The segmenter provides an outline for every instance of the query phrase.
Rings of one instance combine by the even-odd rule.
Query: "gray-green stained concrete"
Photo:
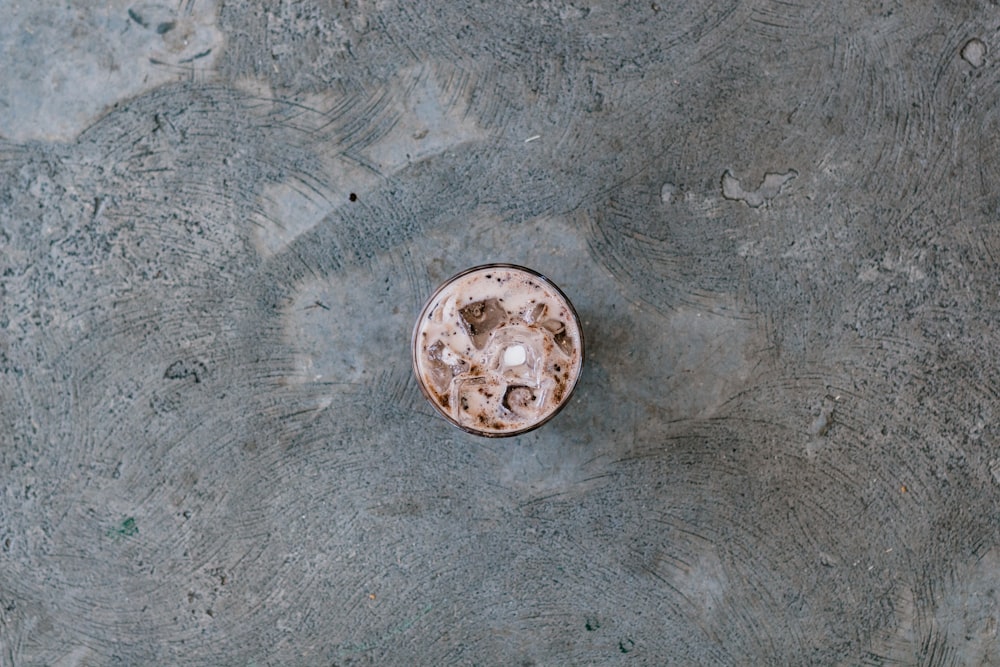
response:
[[[993,1],[791,3],[776,0],[453,2],[394,0],[7,2],[0,16],[0,665],[922,665],[1000,665],[1000,8]],[[455,272],[491,260],[527,265],[549,276],[571,297],[584,323],[588,353],[583,378],[570,404],[544,428],[514,439],[478,440],[437,417],[414,383],[408,352],[413,320],[432,289]]]

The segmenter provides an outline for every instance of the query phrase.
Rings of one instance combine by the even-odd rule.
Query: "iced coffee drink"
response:
[[[445,282],[430,298],[420,315],[413,332],[413,366],[420,388],[435,407],[453,423],[474,434],[493,437],[515,435],[537,427],[555,415],[568,400],[578,380],[583,362],[583,337],[578,317],[565,295],[545,277],[526,268],[505,264],[495,264],[468,269]]]

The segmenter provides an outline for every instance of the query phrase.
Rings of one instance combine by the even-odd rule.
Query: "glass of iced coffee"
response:
[[[429,401],[449,421],[468,432],[487,437],[511,436],[527,432],[549,421],[567,402],[580,377],[584,356],[583,333],[578,316],[569,300],[555,284],[534,270],[510,264],[491,264],[467,269],[444,282],[427,301],[414,327],[412,346],[413,367],[420,388]]]

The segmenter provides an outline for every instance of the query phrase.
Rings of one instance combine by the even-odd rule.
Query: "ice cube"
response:
[[[439,392],[444,392],[448,387],[454,377],[468,370],[469,363],[457,355],[441,340],[437,340],[427,348],[427,364],[429,368],[428,376],[434,388]]]
[[[565,326],[564,323],[556,319],[549,319],[542,322],[541,325],[552,333],[555,334],[559,333],[565,330]]]
[[[560,350],[568,357],[572,357],[574,345],[564,329],[558,333],[554,335],[554,339]]]
[[[506,390],[503,397],[502,402],[503,407],[516,415],[523,417],[532,417],[536,415],[541,408],[544,401],[544,397],[543,393],[532,387],[520,385],[509,385]]]
[[[482,349],[487,343],[492,332],[507,322],[508,316],[507,312],[496,298],[471,303],[459,310],[462,322],[473,343],[478,349]]]
[[[538,303],[533,309],[526,320],[529,324],[541,322],[548,310],[548,306],[543,303]]]
[[[556,319],[550,319],[542,322],[542,327],[552,333],[554,341],[562,352],[568,357],[572,357],[574,344],[567,334],[567,331],[564,323]]]
[[[428,371],[427,378],[438,392],[442,392],[446,390],[453,377],[450,367],[441,358],[441,352],[445,345],[439,340],[428,347],[426,355]]]
[[[479,428],[493,424],[500,412],[499,407],[504,395],[504,385],[495,378],[477,377],[472,378],[462,377],[455,379],[452,385],[451,402],[452,416],[462,424]]]
[[[536,385],[544,356],[544,337],[541,332],[533,328],[515,325],[509,325],[497,331],[487,346],[486,355],[489,359],[489,368],[500,373],[508,382]]]

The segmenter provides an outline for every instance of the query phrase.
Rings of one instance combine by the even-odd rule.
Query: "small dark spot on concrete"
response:
[[[593,618],[588,618],[585,622],[585,627],[588,632],[593,632],[600,628],[600,624],[598,620]]]
[[[202,362],[195,360],[178,360],[171,364],[166,370],[164,374],[164,379],[184,379],[189,377],[193,377],[196,383],[200,383],[202,377],[206,374],[207,368]]]
[[[211,54],[212,49],[210,48],[198,53],[197,53],[190,57],[178,61],[178,64],[184,64],[189,63],[195,60],[203,58]]]
[[[176,22],[172,21],[165,22],[159,23],[156,29],[157,34],[163,35],[171,30],[175,28]]]
[[[119,527],[115,529],[114,534],[121,537],[129,537],[137,535],[139,531],[134,517],[126,517],[121,523]]]
[[[634,649],[635,643],[631,638],[625,638],[620,640],[618,645],[621,653],[625,654],[629,653]]]
[[[135,22],[144,28],[149,28],[149,24],[136,12],[135,12],[131,7],[128,11],[128,16]]]
[[[350,202],[356,202],[358,199],[357,193],[351,192],[348,197]]]

